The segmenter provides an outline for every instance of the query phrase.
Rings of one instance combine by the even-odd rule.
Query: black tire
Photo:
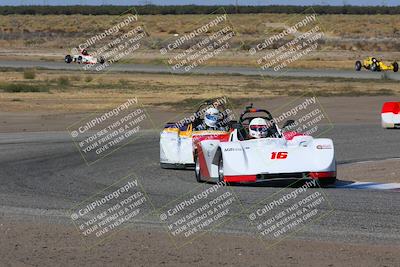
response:
[[[163,169],[171,169],[172,168],[170,164],[162,163],[160,163],[160,167]]]
[[[101,56],[99,59],[100,64],[104,64],[105,63],[105,59]]]
[[[197,182],[201,183],[205,182],[202,179],[201,174],[200,163],[199,163],[197,151],[195,151],[194,156],[195,168],[194,166],[196,180]]]
[[[218,164],[218,178],[219,182],[224,182],[224,178],[223,165],[223,160],[222,153],[219,153],[220,157],[219,155]]]
[[[398,72],[399,68],[398,64],[399,63],[395,62],[391,65],[393,65],[393,70],[394,72]]]
[[[82,56],[78,56],[77,63],[80,64],[82,63]]]
[[[334,177],[326,179],[318,180],[318,182],[321,187],[325,187],[328,186],[333,185],[335,184],[337,179],[335,178],[337,177]]]
[[[374,61],[371,65],[370,70],[373,71],[378,71],[378,66]]]
[[[356,71],[360,71],[362,67],[362,65],[360,61],[356,61],[355,64],[355,69]]]
[[[174,170],[186,169],[186,166],[184,164],[180,164],[166,163],[160,163],[160,167],[163,169],[176,169]]]
[[[65,59],[65,62],[69,64],[70,63],[72,62],[73,58],[72,59],[71,55],[66,55],[64,61]]]

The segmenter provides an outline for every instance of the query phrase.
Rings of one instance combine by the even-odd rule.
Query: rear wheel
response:
[[[362,67],[362,65],[360,61],[356,61],[355,64],[355,69],[356,71],[360,71]]]
[[[77,63],[80,64],[82,63],[82,56],[78,56]]]
[[[65,62],[67,63],[71,63],[73,59],[72,59],[71,55],[66,55],[65,58]]]
[[[398,72],[399,68],[398,64],[399,63],[395,62],[391,65],[393,65],[393,70],[394,72]]]
[[[100,64],[104,64],[105,63],[105,59],[101,56],[99,59]]]

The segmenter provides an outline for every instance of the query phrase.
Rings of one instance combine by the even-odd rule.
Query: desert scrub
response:
[[[23,78],[26,79],[35,79],[36,75],[35,69],[25,69],[23,73]]]
[[[58,79],[58,85],[62,87],[65,87],[70,85],[70,81],[68,77],[66,76],[60,76]]]
[[[14,93],[27,92],[49,92],[49,88],[48,86],[38,85],[34,85],[18,83],[14,83],[16,84],[4,84],[0,85],[0,90],[4,92]]]

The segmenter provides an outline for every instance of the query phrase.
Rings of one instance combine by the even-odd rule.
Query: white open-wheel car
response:
[[[215,182],[222,181],[234,183],[249,183],[288,179],[316,179],[322,184],[331,184],[336,182],[336,163],[333,143],[331,139],[323,138],[317,138],[285,130],[295,123],[292,119],[287,121],[281,129],[276,125],[270,112],[264,109],[257,109],[250,106],[241,114],[239,122],[233,125],[233,130],[226,140],[202,140],[196,144],[195,173],[198,182],[207,181]],[[260,139],[250,139],[248,129],[251,119],[260,117],[269,122],[268,137]]]
[[[95,57],[91,55],[84,49],[78,54],[74,55],[66,55],[64,59],[65,63],[69,63],[88,64],[95,64],[100,63],[98,64],[103,64],[105,63],[105,59],[101,56],[98,58]]]
[[[163,168],[176,168],[180,169],[189,168],[193,168],[195,164],[194,160],[196,152],[195,149],[197,143],[203,140],[227,140],[228,137],[231,130],[229,126],[231,124],[229,115],[231,111],[222,104],[215,105],[216,101],[212,99],[211,100],[207,100],[200,104],[196,111],[189,117],[196,118],[192,120],[177,122],[167,122],[160,134],[160,166]],[[203,112],[211,106],[216,108],[220,111],[222,118],[222,123],[227,125],[226,130],[198,130],[197,126],[203,123]]]

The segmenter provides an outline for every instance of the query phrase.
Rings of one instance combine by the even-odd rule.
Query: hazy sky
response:
[[[51,5],[76,5],[80,4],[95,5],[107,4],[118,5],[130,5],[130,6],[147,4],[166,5],[194,4],[201,5],[225,5],[236,4],[236,2],[240,5],[266,5],[277,4],[284,5],[288,4],[297,5],[340,5],[346,4],[351,5],[400,5],[400,0],[136,0],[138,1],[132,0],[79,0],[0,0],[0,5],[44,5],[42,4]]]

